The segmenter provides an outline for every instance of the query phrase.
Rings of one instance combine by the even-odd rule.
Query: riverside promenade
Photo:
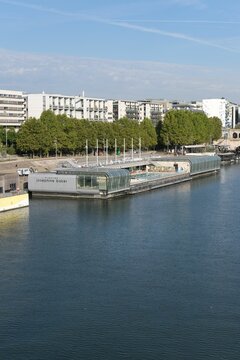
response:
[[[15,173],[18,168],[31,168],[35,171],[39,172],[52,171],[56,169],[60,163],[69,161],[73,161],[82,166],[86,165],[86,159],[90,167],[96,163],[96,156],[92,155],[88,155],[88,159],[85,155],[83,156],[79,156],[57,157],[29,158],[16,156],[0,157],[0,173]],[[106,164],[106,156],[104,155],[98,156],[99,164]],[[142,156],[143,158],[152,156],[153,152],[142,152]],[[114,155],[112,156],[108,155],[107,160],[109,163],[115,159]],[[117,156],[117,160],[124,161],[124,156],[122,155]],[[154,155],[162,156],[164,154],[160,152],[154,152]],[[126,154],[125,159],[129,159],[129,154]],[[137,154],[134,154],[134,159],[137,159]]]

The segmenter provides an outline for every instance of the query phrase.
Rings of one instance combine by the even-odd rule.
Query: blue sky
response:
[[[239,103],[240,91],[240,74],[239,69],[240,39],[240,2],[236,0],[143,0],[68,0],[0,0],[0,29],[1,33],[0,50],[0,88],[22,90],[28,92],[46,92],[73,95],[81,94],[84,89],[86,95],[106,98],[129,99],[163,98],[185,100],[199,100],[203,98],[225,97],[232,101]]]

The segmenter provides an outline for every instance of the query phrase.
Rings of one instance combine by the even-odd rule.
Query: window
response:
[[[10,186],[10,190],[12,191],[16,190],[16,183],[11,183]]]
[[[233,138],[236,139],[238,137],[236,132],[233,133]]]

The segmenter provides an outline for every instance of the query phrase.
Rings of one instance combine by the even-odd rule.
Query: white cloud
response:
[[[72,95],[80,94],[84,89],[86,95],[107,98],[127,98],[131,99],[152,98],[160,98],[194,100],[209,97],[225,97],[237,102],[239,98],[239,90],[240,74],[229,70],[196,66],[144,61],[129,61],[60,56],[13,52],[0,49],[0,88],[22,90],[26,92],[41,92],[60,93]]]

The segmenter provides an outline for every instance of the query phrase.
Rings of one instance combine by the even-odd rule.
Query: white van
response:
[[[33,172],[34,172],[32,168],[19,168],[17,171],[17,172],[20,176],[24,176],[28,175]]]

